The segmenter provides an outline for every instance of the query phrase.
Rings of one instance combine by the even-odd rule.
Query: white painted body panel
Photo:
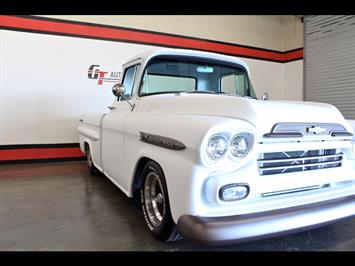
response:
[[[117,108],[106,115],[84,117],[79,127],[81,148],[86,140],[92,148],[94,164],[130,197],[133,195],[133,180],[138,162],[141,158],[146,157],[157,162],[163,169],[167,184],[172,216],[175,222],[184,214],[206,217],[228,216],[266,211],[312,203],[334,198],[355,194],[355,182],[354,159],[350,137],[313,136],[304,138],[300,141],[287,138],[269,140],[263,137],[276,123],[289,122],[334,123],[343,125],[348,132],[353,132],[352,127],[335,107],[327,104],[289,101],[265,101],[225,95],[177,94],[154,95],[143,97],[138,97],[136,86],[134,95],[130,102],[136,104],[132,112],[127,102],[115,102],[112,106]],[[261,176],[258,171],[257,161],[259,154],[266,152],[307,150],[334,149],[344,153],[343,162],[341,167],[283,174]],[[220,131],[228,131],[232,132],[247,131],[255,135],[255,143],[251,152],[240,163],[221,167],[211,167],[206,165],[201,154],[204,150],[204,145],[210,136]],[[232,202],[222,202],[217,195],[222,186],[232,183],[248,183],[251,193],[243,200]],[[173,150],[140,141],[140,131],[176,139],[187,147],[183,150]],[[331,184],[329,189],[263,198],[262,193],[316,185]],[[180,52],[181,55],[206,56],[222,60],[233,60],[228,57],[199,52],[188,52],[184,50]],[[131,61],[139,59],[145,64],[153,56],[164,53],[180,54],[177,49],[172,52],[157,52],[136,57]],[[101,137],[96,141],[85,136],[90,130]],[[232,59],[237,63],[247,67],[243,61]]]

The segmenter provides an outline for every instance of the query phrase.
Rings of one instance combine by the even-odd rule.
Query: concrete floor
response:
[[[44,251],[51,250],[76,251],[80,250],[133,251],[278,251],[302,251],[355,250],[355,219],[350,220],[310,231],[282,237],[223,247],[205,247],[183,240],[172,243],[165,243],[155,240],[148,231],[145,224],[137,201],[128,198],[104,176],[91,176],[87,171],[85,162],[68,162],[64,163],[51,163],[12,165],[0,165],[0,250],[19,250]]]

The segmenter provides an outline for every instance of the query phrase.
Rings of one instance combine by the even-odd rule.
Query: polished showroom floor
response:
[[[52,250],[75,251],[79,250],[134,251],[204,251],[208,250],[229,251],[322,251],[355,250],[355,219],[345,221],[318,229],[292,235],[277,238],[221,247],[205,247],[183,240],[173,243],[163,243],[155,240],[147,230],[137,201],[128,198],[104,176],[91,176],[87,171],[85,162],[42,163],[9,165],[0,165],[0,250],[30,250],[41,251]]]

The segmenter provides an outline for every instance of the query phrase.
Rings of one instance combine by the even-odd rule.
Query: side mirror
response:
[[[125,93],[125,88],[123,84],[115,84],[112,88],[112,92],[116,97],[121,98],[122,96],[122,99],[126,101],[130,106],[131,108],[131,110],[132,112],[135,106],[135,104],[131,104],[129,100],[129,99],[126,98]]]
[[[262,100],[268,100],[269,98],[268,93],[266,92],[262,94],[261,99]]]
[[[121,84],[115,84],[112,88],[112,92],[116,97],[120,97],[124,96],[125,92],[125,87]]]

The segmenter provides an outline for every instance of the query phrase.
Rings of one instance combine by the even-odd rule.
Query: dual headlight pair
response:
[[[245,157],[249,153],[252,148],[253,144],[253,134],[245,132],[242,132],[237,134],[230,136],[221,133],[212,135],[209,139],[207,145],[206,149],[206,153],[211,160],[216,161],[223,159],[228,153],[232,156],[232,159],[241,159]]]

